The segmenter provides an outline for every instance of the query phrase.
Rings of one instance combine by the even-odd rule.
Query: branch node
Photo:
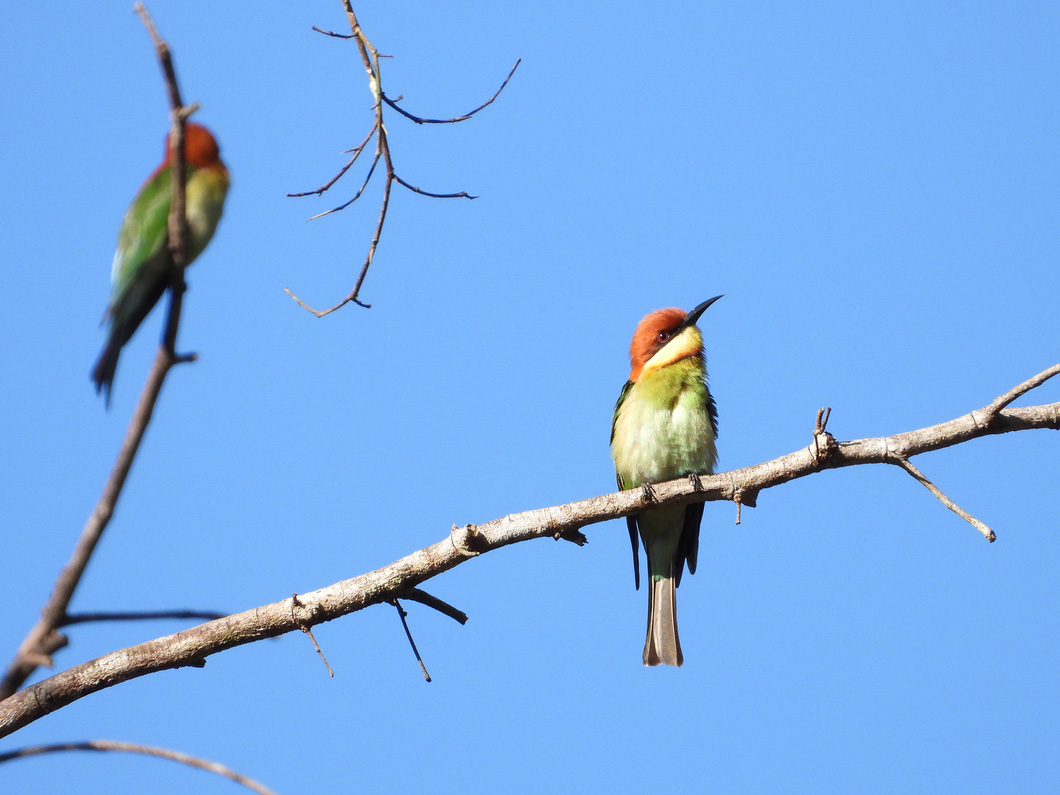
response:
[[[814,450],[813,455],[815,465],[819,467],[828,460],[833,452],[837,449],[834,436],[825,430],[830,416],[831,407],[824,407],[817,410],[813,439]]]
[[[553,540],[564,540],[573,543],[578,546],[585,546],[588,542],[588,538],[580,531],[580,527],[571,527],[558,530],[553,534]]]
[[[488,544],[478,531],[476,526],[472,524],[467,524],[461,527],[454,524],[451,530],[450,540],[457,552],[465,557],[474,557],[488,550]]]

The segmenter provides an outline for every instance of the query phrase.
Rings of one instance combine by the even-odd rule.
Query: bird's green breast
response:
[[[644,374],[629,388],[616,410],[613,430],[612,453],[623,488],[672,479],[690,473],[711,473],[716,461],[715,434],[711,416],[712,406],[701,358],[689,357]]]
[[[197,169],[190,176],[187,182],[186,194],[189,237],[187,259],[188,265],[200,255],[212,238],[222,214],[225,199],[229,185],[228,175],[226,170]]]

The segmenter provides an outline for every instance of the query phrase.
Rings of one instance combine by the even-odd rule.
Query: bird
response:
[[[706,309],[723,296],[715,296],[686,313],[678,308],[666,308],[649,313],[637,325],[630,348],[631,372],[615,406],[611,434],[611,450],[620,490],[628,490],[684,476],[712,473],[716,464],[717,408],[708,386],[702,335],[696,324]],[[646,550],[648,581],[648,618],[643,660],[645,666],[684,664],[677,626],[676,593],[686,563],[690,574],[695,574],[703,502],[661,507],[626,517],[633,553],[636,588],[640,586],[638,535]]]
[[[120,352],[170,285],[172,261],[168,245],[168,223],[172,194],[169,138],[167,134],[163,160],[142,185],[126,212],[121,225],[111,271],[112,289],[104,319],[108,326],[105,345],[91,373],[97,394],[103,392],[108,407]],[[217,141],[207,127],[189,121],[185,126],[186,210],[188,234],[186,246],[186,264],[190,265],[204,250],[214,234],[221,216],[230,182],[228,170],[220,158]]]

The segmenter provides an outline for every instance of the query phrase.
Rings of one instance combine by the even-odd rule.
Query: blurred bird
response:
[[[703,312],[721,296],[715,296],[687,313],[675,307],[649,313],[637,326],[630,349],[632,370],[615,407],[611,436],[611,449],[621,491],[693,474],[712,474],[716,461],[717,416],[715,403],[708,388],[703,341],[696,324]],[[677,628],[676,593],[686,562],[690,573],[695,574],[703,502],[658,508],[626,518],[633,550],[636,587],[640,589],[638,531],[645,548],[649,578],[647,634],[643,654],[643,665],[682,665],[683,659]]]
[[[170,283],[171,259],[168,247],[168,222],[172,193],[169,140],[167,135],[164,159],[143,184],[126,213],[122,223],[112,267],[112,291],[104,319],[108,322],[107,340],[91,374],[98,394],[102,390],[109,406],[110,394],[121,349],[131,338],[140,324],[166,291]],[[189,122],[185,128],[186,192],[186,214],[188,225],[186,264],[190,265],[203,251],[213,236],[221,216],[230,181],[228,171],[219,157],[218,145],[212,134],[202,125]]]

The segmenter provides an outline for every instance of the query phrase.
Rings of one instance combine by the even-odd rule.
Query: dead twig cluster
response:
[[[368,309],[371,305],[359,300],[360,291],[376,253],[388,211],[392,185],[396,183],[417,194],[438,199],[463,198],[472,199],[476,198],[465,191],[446,193],[427,191],[410,183],[398,175],[394,164],[386,126],[384,122],[384,110],[387,106],[417,124],[453,124],[467,120],[494,102],[507,85],[521,62],[517,61],[497,91],[485,102],[464,115],[443,119],[423,118],[408,112],[398,104],[403,97],[391,98],[383,91],[380,63],[382,56],[369,40],[360,25],[349,0],[344,0],[345,10],[351,30],[351,34],[341,34],[314,27],[318,32],[331,37],[355,41],[366,73],[373,98],[374,119],[368,133],[359,144],[346,152],[350,157],[333,177],[316,189],[286,194],[291,197],[321,196],[336,184],[351,168],[374,138],[376,144],[373,159],[360,186],[350,199],[330,209],[312,216],[309,221],[346,209],[361,197],[381,162],[385,172],[380,210],[371,242],[359,273],[352,289],[340,302],[326,309],[314,309],[285,287],[285,292],[302,307],[318,317],[323,317],[351,302]]]

